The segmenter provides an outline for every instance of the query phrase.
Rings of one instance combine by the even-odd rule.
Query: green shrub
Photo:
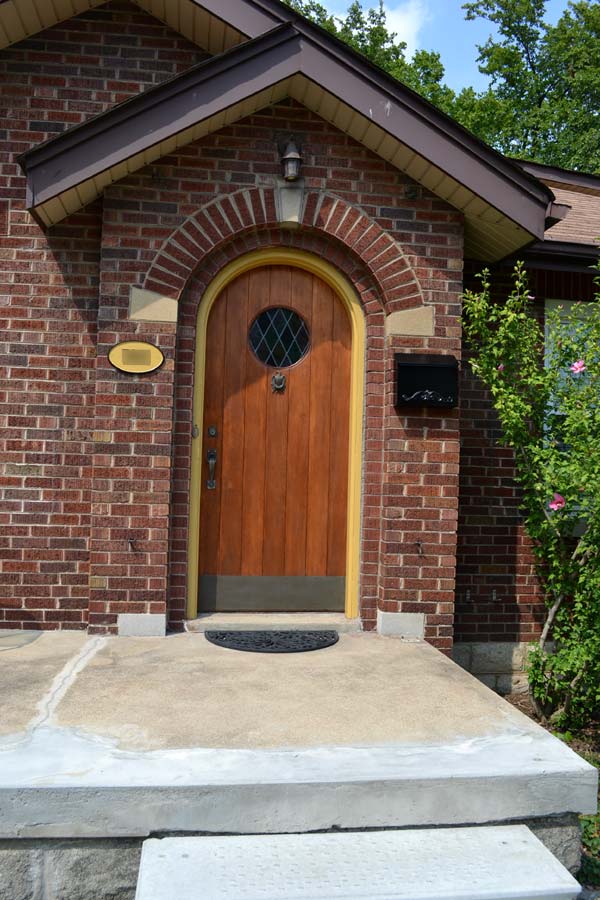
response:
[[[481,292],[467,291],[464,296],[464,329],[474,355],[472,367],[488,388],[502,428],[502,443],[514,451],[517,482],[521,489],[524,524],[531,541],[548,612],[540,639],[530,652],[528,671],[530,692],[538,717],[561,728],[580,727],[600,708],[600,295],[593,304],[579,304],[568,314],[558,308],[546,318],[547,341],[543,327],[534,317],[523,264],[515,266],[514,288],[504,304],[491,301],[488,271],[483,272]]]

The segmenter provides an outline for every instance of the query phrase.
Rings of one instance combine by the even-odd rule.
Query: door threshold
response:
[[[360,618],[349,619],[342,613],[334,612],[266,613],[207,612],[185,622],[185,631],[193,633],[199,633],[210,630],[335,630],[341,633],[356,633],[362,630]]]

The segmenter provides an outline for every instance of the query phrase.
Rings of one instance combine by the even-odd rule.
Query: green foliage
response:
[[[551,27],[545,21],[546,0],[477,0],[463,4],[467,19],[487,18],[498,34],[478,47],[480,70],[489,76],[491,86],[480,93],[469,87],[457,93],[444,83],[444,68],[439,52],[419,49],[410,61],[406,57],[406,43],[388,28],[385,10],[382,3],[366,10],[359,0],[352,1],[344,18],[336,18],[317,0],[286,0],[289,6],[350,45],[388,73],[406,84],[495,148],[512,156],[590,172],[600,172],[600,5],[593,0],[571,2],[557,24]]]
[[[584,851],[582,859],[582,866],[578,877],[583,883],[587,884],[600,885],[600,815],[581,817],[582,829],[582,840]]]
[[[480,70],[491,78],[491,88],[487,93],[478,95],[475,102],[476,110],[467,110],[466,116],[458,111],[464,124],[472,123],[478,135],[504,153],[522,158],[589,172],[600,172],[600,4],[587,0],[571,1],[556,25],[548,25],[544,20],[546,0],[477,0],[463,4],[467,19],[485,18],[497,28],[498,36],[478,47]],[[496,110],[496,120],[489,114],[490,108]]]
[[[288,5],[315,23],[323,27],[391,75],[418,92],[443,110],[451,114],[455,100],[455,93],[443,81],[445,72],[439,54],[431,51],[417,50],[411,62],[406,59],[406,43],[399,39],[398,35],[388,30],[386,13],[381,0],[378,6],[366,10],[358,0],[353,0],[348,8],[346,15],[343,19],[332,16],[323,5],[315,0],[285,0]]]
[[[531,651],[528,674],[531,694],[539,716],[563,729],[581,726],[600,706],[600,295],[593,304],[578,304],[570,314],[560,310],[549,314],[546,321],[551,339],[544,341],[544,330],[534,316],[522,264],[515,267],[515,287],[505,304],[492,302],[487,271],[482,274],[482,291],[465,293],[465,334],[474,352],[473,368],[489,389],[503,431],[502,443],[515,451],[516,477],[521,489],[524,525],[532,541],[540,580],[549,612],[540,641]]]
[[[589,816],[581,816],[583,855],[581,868],[577,876],[578,880],[586,885],[600,886],[600,813]],[[583,753],[584,758],[593,765],[600,769],[600,755],[595,754],[591,755]]]

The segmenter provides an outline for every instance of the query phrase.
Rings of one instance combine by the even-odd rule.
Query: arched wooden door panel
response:
[[[199,563],[199,611],[343,610],[345,589],[351,347],[351,323],[337,294],[316,275],[294,266],[274,265],[248,270],[229,284],[214,302],[207,325]]]

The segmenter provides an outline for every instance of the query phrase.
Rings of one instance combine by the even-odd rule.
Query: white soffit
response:
[[[289,96],[289,79],[288,79],[254,95],[198,123],[159,143],[88,180],[81,183],[37,207],[36,212],[47,227],[51,226],[100,196],[107,186],[119,181],[142,168],[209,134],[213,133]]]
[[[296,75],[291,82],[290,96],[342,131],[364,145],[465,215],[465,247],[467,255],[488,260],[499,259],[525,244],[531,237],[526,231],[474,193],[423,157],[333,95],[302,75]]]
[[[290,96],[389,162],[465,215],[465,251],[468,256],[489,260],[501,258],[526,243],[529,237],[526,231],[401,142],[302,75],[295,75],[230,107],[163,141],[38,206],[36,212],[47,227],[51,226],[100,196],[105,188],[178,149]]]
[[[0,3],[0,49],[22,40],[45,29],[97,6],[102,5],[105,0],[6,0]]]
[[[191,41],[214,55],[221,53],[246,39],[244,35],[190,0],[132,0],[139,8],[168,25]],[[107,0],[4,0],[0,0],[0,49],[23,40],[59,23],[104,4]]]

